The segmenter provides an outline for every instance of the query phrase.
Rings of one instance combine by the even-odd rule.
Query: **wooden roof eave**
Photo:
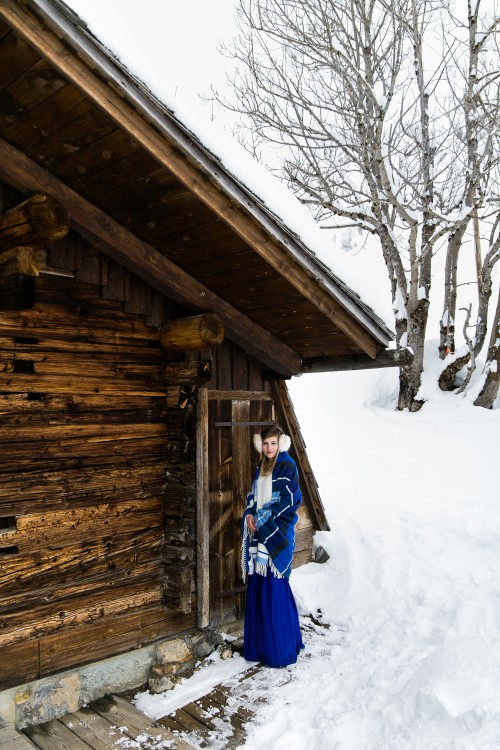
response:
[[[133,137],[159,162],[170,170],[243,239],[369,356],[375,358],[380,345],[387,346],[392,334],[375,315],[371,315],[350,296],[332,274],[326,273],[310,251],[265,208],[254,195],[225,170],[218,160],[136,79],[114,59],[102,45],[84,29],[76,16],[58,0],[27,0],[27,4],[38,16],[34,17],[12,0],[3,0],[0,14],[63,74],[76,85]],[[78,56],[69,54],[60,39],[67,42]],[[39,16],[51,27],[51,32],[40,23]]]
[[[410,349],[405,348],[401,349],[389,349],[381,350],[377,355],[375,359],[369,357],[365,354],[353,354],[349,356],[329,357],[320,357],[304,358],[302,362],[302,373],[315,373],[349,371],[393,367],[398,367],[411,364],[413,359],[413,355]]]
[[[229,338],[270,367],[285,375],[299,374],[301,361],[299,355],[268,331],[262,328],[172,262],[151,246],[141,240],[117,222],[19,151],[0,138],[0,177],[22,191],[34,190],[49,195],[62,203],[70,214],[73,226],[96,247],[123,265],[158,290],[167,294],[180,303],[200,310],[217,312],[223,320]]]

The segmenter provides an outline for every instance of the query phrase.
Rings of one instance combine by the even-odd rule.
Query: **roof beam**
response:
[[[263,211],[258,212],[256,204],[213,159],[209,160],[201,149],[195,146],[191,137],[156,107],[133,80],[131,76],[127,76],[63,14],[45,0],[32,0],[31,5],[65,36],[70,46],[15,0],[2,0],[0,15],[69,80],[78,87],[161,164],[166,167],[304,296],[369,356],[375,359],[378,346],[383,340],[373,324],[312,260],[294,248],[291,236],[285,236]],[[364,327],[357,317],[367,318]],[[79,52],[78,57],[70,52],[70,48]]]
[[[411,350],[407,349],[391,350],[387,349],[378,353],[376,359],[372,359],[364,355],[341,356],[337,357],[311,358],[304,359],[302,365],[302,373],[312,373],[359,370],[392,367],[398,367],[411,364],[413,357]]]
[[[286,375],[299,374],[301,365],[300,357],[290,348],[266,330],[261,327],[165,257],[153,247],[142,241],[124,227],[5,141],[0,138],[0,177],[22,191],[32,191],[43,192],[60,202],[69,212],[73,225],[81,235],[97,248],[117,261],[158,290],[184,305],[206,312],[217,312],[223,320],[228,337],[266,365]]]

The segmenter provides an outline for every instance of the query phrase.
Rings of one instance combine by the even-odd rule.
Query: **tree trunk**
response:
[[[474,357],[478,356],[485,342],[487,331],[487,323],[489,306],[492,290],[492,271],[499,257],[500,243],[500,237],[495,242],[491,242],[491,246],[486,256],[481,273],[481,279],[478,290],[479,294],[477,315],[473,348]],[[442,391],[451,390],[454,386],[455,378],[459,371],[468,364],[471,358],[471,353],[470,351],[450,362],[440,375],[438,383]]]
[[[465,222],[449,236],[446,257],[443,312],[440,323],[440,334],[439,355],[441,359],[445,359],[449,354],[455,353],[455,324],[457,293],[457,269],[459,252],[467,225]]]
[[[408,345],[413,354],[412,363],[400,367],[398,410],[408,409],[413,412],[419,411],[423,407],[424,400],[417,399],[417,395],[421,385],[421,380],[424,364],[424,346],[429,304],[427,299],[421,299],[414,310],[409,313],[408,326]]]
[[[483,388],[474,402],[475,406],[480,406],[484,408],[491,409],[498,393],[500,382],[500,291],[491,336],[490,341],[485,369],[487,373]]]

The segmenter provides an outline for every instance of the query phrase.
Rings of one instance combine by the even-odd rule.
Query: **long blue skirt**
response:
[[[269,667],[284,667],[296,662],[298,654],[304,646],[301,635],[297,608],[288,579],[275,577],[269,570],[268,575],[264,576],[254,573],[248,576],[244,629],[244,645],[243,652],[244,658],[250,661],[258,661]]]

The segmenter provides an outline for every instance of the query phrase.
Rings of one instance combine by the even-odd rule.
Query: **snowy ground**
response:
[[[365,372],[307,376],[292,382],[291,391],[332,529],[317,536],[332,558],[324,565],[309,564],[294,572],[291,580],[302,615],[311,614],[330,627],[310,628],[311,620],[304,617],[306,652],[291,670],[292,680],[283,685],[283,670],[268,670],[267,704],[259,706],[258,721],[250,727],[245,750],[310,750],[498,750],[500,743],[500,527],[498,476],[500,408],[488,413],[457,396],[428,393],[433,401],[419,414],[395,413],[392,400],[397,374],[395,370],[380,374]],[[158,716],[182,704],[189,682],[162,698],[142,694],[140,708]],[[217,663],[194,681],[194,691],[205,680],[207,689],[247,664],[240,658]]]

